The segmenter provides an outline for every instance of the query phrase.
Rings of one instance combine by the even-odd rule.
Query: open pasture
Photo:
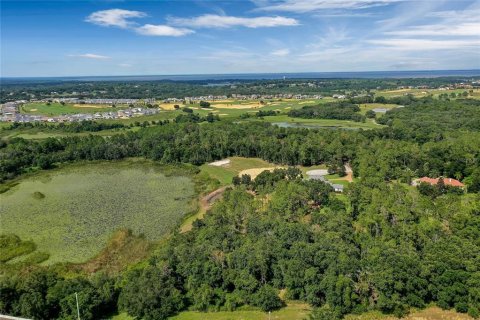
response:
[[[229,157],[230,162],[222,166],[220,166],[205,164],[200,167],[202,171],[208,173],[211,177],[216,179],[220,181],[223,185],[230,184],[234,176],[236,176],[241,172],[245,170],[249,170],[259,168],[270,168],[274,169],[275,165],[261,159],[255,158]]]
[[[230,312],[226,311],[222,312],[206,312],[206,313],[190,311],[183,312],[173,317],[168,318],[171,320],[202,320],[206,319],[217,320],[302,320],[307,319],[311,309],[307,304],[295,303],[293,304],[288,304],[285,308],[275,311],[270,314],[255,310],[241,310]],[[430,307],[423,310],[415,311],[401,319],[405,320],[474,320],[468,315],[449,310],[442,310],[437,307]],[[361,315],[346,315],[344,320],[400,320],[400,318],[390,315],[386,315],[379,312],[368,312]],[[134,319],[125,314],[122,314],[111,319],[114,320],[131,320]]]
[[[178,108],[182,108],[186,106],[185,104],[177,103],[160,103],[159,106],[162,110],[176,110],[175,107],[177,105],[180,107]]]
[[[436,99],[441,94],[446,94],[450,95],[451,93],[460,94],[466,91],[470,94],[467,98],[480,99],[480,89],[458,89],[450,90],[428,89],[396,89],[394,90],[380,90],[375,92],[375,96],[383,96],[387,98],[403,96],[404,95],[411,94],[416,97],[424,97],[429,95],[433,95]],[[472,94],[469,90],[473,90]]]
[[[369,118],[365,123],[346,120],[322,119],[306,119],[289,117],[281,114],[282,115],[264,117],[263,121],[269,122],[283,127],[314,128],[329,128],[333,129],[337,128],[350,129],[371,129],[380,127],[381,126],[375,123]],[[250,118],[245,121],[252,121]]]
[[[162,168],[146,161],[105,162],[79,165],[71,165],[60,169],[44,172],[19,180],[17,185],[0,195],[0,215],[2,219],[0,226],[0,233],[14,233],[24,240],[32,240],[40,251],[50,254],[50,258],[46,263],[65,262],[83,262],[95,255],[104,247],[112,233],[121,228],[129,228],[137,235],[142,234],[149,240],[158,240],[168,233],[190,209],[191,200],[194,195],[193,182],[186,176],[165,176],[162,172]]]
[[[229,162],[221,166],[215,165],[218,161],[214,162],[213,165],[209,164],[205,164],[200,167],[201,171],[207,173],[209,176],[218,180],[224,185],[231,184],[233,177],[244,174],[250,174],[253,178],[263,171],[268,170],[272,170],[276,168],[287,167],[280,165],[274,164],[264,160],[257,158],[231,157],[227,158]],[[326,165],[321,164],[307,167],[303,166],[296,166],[301,170],[304,177],[307,177],[306,171],[320,169],[327,169]]]
[[[109,105],[93,105],[71,104],[67,104],[63,105],[59,103],[51,103],[48,106],[47,103],[39,102],[33,103],[27,103],[20,107],[20,112],[29,114],[33,114],[51,116],[56,116],[64,114],[90,113],[103,112],[115,110],[116,109]],[[122,109],[120,108],[125,108],[128,106],[120,106],[120,105],[115,108]]]
[[[206,319],[217,320],[302,320],[307,319],[311,311],[311,307],[307,304],[296,302],[291,303],[287,303],[287,306],[270,314],[260,311],[254,308],[247,308],[238,310],[231,312],[226,311],[214,312],[206,312],[186,311],[169,318],[171,320],[202,320]],[[423,310],[413,311],[402,319],[405,320],[474,320],[470,316],[449,310],[442,310],[437,307],[429,307]],[[351,314],[345,316],[344,320],[399,320],[401,319],[391,315],[386,315],[377,311],[373,311],[358,315]],[[124,313],[112,318],[112,320],[132,320],[133,318]]]
[[[372,103],[371,103],[367,104],[359,104],[361,114],[365,115],[367,111],[371,110],[380,109],[384,109],[389,110],[393,109],[397,107],[397,105],[393,104]]]

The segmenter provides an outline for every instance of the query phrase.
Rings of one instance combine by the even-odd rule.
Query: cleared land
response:
[[[175,107],[175,105],[178,105],[180,109],[181,108],[185,107],[186,105],[179,103],[160,103],[159,106],[162,110],[176,110]]]
[[[165,176],[162,172],[162,168],[143,161],[122,161],[70,166],[60,169],[41,173],[24,179],[0,196],[0,215],[2,219],[0,226],[0,233],[12,233],[18,235],[23,240],[33,240],[38,250],[51,254],[47,263],[62,262],[82,262],[92,257],[102,249],[113,232],[121,228],[133,229],[134,234],[143,234],[149,240],[157,240],[168,233],[190,209],[190,205],[194,192],[193,182],[189,178],[182,176]]]
[[[118,109],[129,107],[125,105],[123,106],[120,105],[115,108],[109,105],[94,105],[72,104],[67,104],[63,105],[59,103],[52,103],[48,106],[47,103],[27,103],[20,108],[20,112],[24,113],[41,115],[52,116],[56,116],[64,114],[91,113],[110,111]]]
[[[285,167],[274,164],[258,158],[231,157],[223,160],[230,160],[230,162],[220,166],[217,166],[209,164],[205,164],[200,167],[201,171],[206,173],[211,177],[216,179],[221,182],[222,185],[227,185],[232,183],[233,177],[243,174],[248,174],[256,176],[261,172],[267,170],[273,170],[274,168]],[[326,169],[325,165],[322,164],[308,167],[300,166],[297,167],[302,171],[303,176],[307,177],[306,171],[320,169]]]
[[[168,318],[171,320],[258,320],[302,320],[307,319],[311,309],[307,304],[299,303],[289,303],[286,307],[271,313],[269,318],[269,314],[256,310],[239,310],[232,312],[201,312],[189,311],[183,312],[173,317]],[[474,320],[470,316],[453,311],[443,310],[437,307],[431,307],[418,311],[414,311],[409,315],[401,319],[404,320]],[[393,316],[383,314],[379,312],[370,312],[360,315],[347,315],[344,320],[401,320]],[[134,320],[125,313],[112,317],[112,320]]]
[[[260,168],[270,168],[274,169],[275,165],[261,159],[255,158],[231,157],[229,163],[222,166],[217,166],[205,164],[200,167],[202,171],[208,173],[211,177],[216,179],[220,181],[223,185],[230,184],[232,181],[233,177],[238,175],[241,171],[249,169]]]
[[[106,130],[99,131],[93,132],[89,131],[79,132],[77,133],[73,132],[51,131],[47,129],[43,128],[18,128],[14,130],[0,131],[0,138],[12,139],[17,137],[27,139],[31,139],[35,140],[44,139],[51,137],[81,136],[95,135],[104,136],[109,136],[120,133],[133,132],[138,131],[141,127],[133,127],[131,128],[126,128]]]
[[[270,116],[264,117],[263,121],[269,122],[280,126],[287,127],[322,128],[329,128],[333,129],[337,128],[350,129],[368,129],[377,128],[380,126],[369,119],[364,123],[345,120],[319,119],[308,119],[296,118],[290,117],[286,115],[278,115],[276,116]]]
[[[393,90],[384,90],[376,91],[375,94],[376,96],[393,97],[402,96],[407,94],[411,94],[417,97],[423,97],[427,96],[431,94],[435,97],[437,97],[441,94],[446,94],[450,95],[452,93],[460,94],[466,91],[470,94],[467,98],[480,99],[480,89],[461,89],[450,90],[428,89],[397,89]],[[473,93],[468,92],[471,90],[473,90]]]
[[[390,110],[397,107],[397,105],[393,104],[372,103],[371,103],[369,104],[359,104],[361,110],[360,111],[361,114],[365,115],[365,114],[368,110],[379,109],[383,109]]]
[[[254,168],[243,170],[240,172],[239,172],[238,176],[246,175],[250,175],[251,178],[254,179],[261,173],[265,171],[273,171],[274,169],[281,168],[286,168],[282,166],[276,166],[274,167],[268,167],[258,168]]]

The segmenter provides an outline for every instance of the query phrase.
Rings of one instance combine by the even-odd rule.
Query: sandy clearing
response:
[[[207,100],[207,102],[211,102],[222,103],[232,103],[232,100]]]
[[[176,103],[163,103],[159,105],[160,108],[164,110],[173,110],[175,109],[174,106],[177,105],[181,108],[185,107],[187,105]]]
[[[328,170],[324,169],[317,169],[315,170],[311,170],[306,172],[307,175],[310,176],[323,176],[328,175]]]
[[[262,106],[262,105],[258,103],[259,104],[213,104],[212,107],[213,107],[221,109],[247,109],[258,108]]]
[[[285,110],[290,109],[292,108],[290,107],[286,107]]]
[[[187,232],[191,230],[193,226],[193,222],[197,219],[203,219],[203,218],[207,212],[211,208],[215,201],[221,198],[228,187],[229,186],[224,186],[210,193],[199,199],[199,212],[183,225],[180,232],[183,233]]]
[[[230,164],[231,160],[229,159],[223,159],[221,160],[215,161],[208,164],[208,165],[213,166],[224,166]]]
[[[301,102],[298,104],[302,105],[306,104],[315,103],[315,101],[303,101],[305,102]]]
[[[345,168],[347,175],[343,178],[349,182],[352,182],[353,180],[353,171],[350,165],[348,164],[349,163],[345,164]]]
[[[31,112],[35,112],[39,110],[35,108],[33,109],[28,110]]]
[[[275,167],[270,167],[258,168],[254,168],[243,170],[240,172],[239,172],[238,176],[240,176],[240,177],[245,174],[250,175],[252,179],[255,179],[258,175],[264,171],[272,171],[275,169],[286,168],[281,166],[277,166]]]
[[[218,115],[222,116],[227,116],[229,114],[224,113],[222,113]]]
[[[334,180],[344,180],[349,182],[353,182],[353,171],[349,164],[345,164],[345,166],[346,176],[336,179]]]
[[[393,93],[404,92],[409,91],[414,89],[398,89],[396,90],[388,90],[383,92],[388,93]],[[379,95],[381,93],[380,91]]]

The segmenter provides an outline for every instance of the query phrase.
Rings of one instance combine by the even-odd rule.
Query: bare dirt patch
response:
[[[259,103],[251,103],[249,104],[213,104],[212,107],[213,107],[221,109],[246,109],[259,108],[263,106]]]
[[[222,159],[224,160],[220,160],[213,162],[209,163],[210,166],[223,166],[221,167],[229,165],[231,161],[230,159]]]
[[[174,103],[163,103],[159,105],[160,108],[164,110],[173,110],[176,108],[173,106],[177,105],[181,108],[185,107],[185,105],[184,104]]]
[[[180,232],[183,233],[187,232],[191,230],[193,226],[193,222],[197,219],[202,219],[209,209],[210,210],[215,201],[221,199],[228,186],[224,186],[206,195],[199,199],[199,210],[197,214],[191,218],[185,223],[182,226]]]
[[[317,169],[315,170],[311,170],[306,172],[307,175],[310,176],[325,176],[329,174],[327,169]]]

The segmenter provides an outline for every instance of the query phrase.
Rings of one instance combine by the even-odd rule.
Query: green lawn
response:
[[[457,94],[462,93],[465,91],[469,92],[471,89],[461,89],[449,90],[427,89],[399,89],[397,90],[384,90],[376,91],[375,94],[377,96],[383,96],[387,98],[394,97],[402,96],[406,94],[411,94],[417,97],[423,97],[427,96],[431,94],[438,99],[439,94],[444,94],[446,93],[450,95],[453,92]],[[468,98],[480,99],[480,89],[473,89],[473,93],[469,94]]]
[[[307,319],[311,309],[307,304],[297,303],[291,303],[286,307],[274,312],[270,314],[255,310],[239,310],[232,312],[200,312],[186,311],[169,318],[171,320],[303,320]],[[425,320],[474,320],[470,316],[456,312],[452,310],[442,310],[434,305],[423,310],[414,310],[408,315],[401,319],[408,320],[416,320],[420,319]],[[349,314],[345,316],[345,320],[399,320],[399,318],[389,315],[383,314],[378,311],[371,311],[358,315]],[[120,314],[110,319],[113,320],[133,320],[135,319],[124,313]]]
[[[224,185],[231,184],[233,177],[238,175],[241,171],[249,169],[258,168],[272,168],[277,165],[258,158],[230,157],[230,164],[221,167],[213,166],[206,164],[200,166],[201,171],[207,173],[213,178],[218,180]],[[296,166],[301,170],[304,177],[308,177],[307,176],[306,172],[310,170],[321,169],[325,169],[327,168],[325,164],[316,165],[307,167],[303,166]]]
[[[394,104],[388,104],[374,103],[370,103],[368,104],[361,104],[359,105],[361,110],[360,111],[361,114],[365,115],[365,113],[369,110],[371,110],[377,108],[383,108],[389,110],[394,108],[398,106]]]
[[[0,137],[3,138],[10,139],[16,137],[27,139],[45,139],[51,137],[81,136],[96,135],[105,136],[109,136],[120,133],[133,132],[140,130],[140,127],[131,127],[133,128],[128,128],[105,130],[95,132],[91,132],[87,131],[75,133],[76,132],[71,132],[55,131],[42,128],[19,128],[11,130],[0,131]]]
[[[22,106],[19,110],[23,113],[52,116],[56,116],[64,114],[89,113],[103,112],[108,111],[112,111],[116,109],[108,105],[100,106],[100,108],[84,107],[77,107],[72,104],[67,104],[63,105],[59,103],[52,103],[48,106],[47,103],[36,102],[34,103],[28,103]],[[128,106],[117,106],[118,109],[124,108]]]
[[[271,312],[271,314],[266,313],[259,310],[237,310],[233,312],[199,312],[189,311],[183,312],[176,316],[169,318],[171,320],[248,320],[301,320],[306,319],[311,309],[307,304],[299,303],[292,303],[279,310]]]
[[[120,162],[105,162],[71,165],[56,170],[46,171],[18,180],[16,185],[0,195],[0,215],[2,219],[0,226],[0,233],[12,233],[17,235],[23,240],[32,240],[40,251],[50,253],[50,258],[46,263],[65,262],[82,262],[90,258],[102,249],[113,232],[121,228],[131,228],[135,234],[143,234],[149,240],[160,239],[179,223],[184,215],[191,210],[191,201],[194,197],[194,188],[192,180],[185,176],[164,176],[162,168],[148,161],[136,160],[129,160]]]
[[[279,115],[277,116],[272,116],[264,117],[264,119],[258,121],[264,121],[276,124],[292,127],[325,128],[334,128],[357,129],[370,129],[382,127],[369,119],[365,123],[343,120],[319,119],[313,119],[293,118],[286,115]],[[248,119],[244,121],[253,121]],[[252,120],[258,120],[257,118]]]
[[[255,158],[231,157],[230,160],[230,164],[221,167],[213,166],[206,164],[202,165],[200,168],[202,171],[208,173],[211,177],[216,179],[220,181],[224,185],[231,184],[233,177],[243,170],[255,168],[274,167],[275,165],[261,159]]]

